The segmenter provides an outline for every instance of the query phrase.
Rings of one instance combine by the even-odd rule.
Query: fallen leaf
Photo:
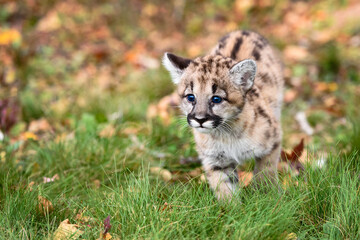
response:
[[[18,119],[18,116],[20,112],[20,106],[18,102],[13,98],[9,98],[5,99],[0,99],[0,129],[6,133],[8,131],[15,125]]]
[[[287,46],[284,51],[284,58],[289,61],[300,61],[304,60],[310,56],[309,52],[303,47],[292,45],[288,46]]]
[[[254,2],[256,1],[248,0],[236,0],[234,5],[235,9],[236,12],[240,14],[245,14],[250,9],[254,6]]]
[[[158,210],[162,212],[164,211],[172,208],[171,205],[170,205],[166,202],[162,205],[164,206],[160,206]]]
[[[285,238],[285,240],[294,240],[298,239],[296,233],[289,233]]]
[[[103,129],[100,131],[99,136],[103,138],[109,138],[115,135],[116,131],[115,127],[111,124],[108,125]]]
[[[36,141],[37,139],[38,141],[38,136],[35,134],[31,132],[26,132],[22,134],[22,138],[25,140],[31,139]]]
[[[36,182],[32,181],[28,184],[27,188],[28,188],[30,192],[33,190],[33,185],[34,187],[35,183]]]
[[[123,134],[128,135],[133,135],[138,133],[139,132],[139,128],[135,127],[128,127],[122,130],[122,132]]]
[[[248,186],[250,183],[253,176],[253,173],[252,172],[238,171],[238,173],[239,183],[244,187]]]
[[[51,11],[50,11],[42,18],[40,20],[37,25],[36,29],[39,31],[46,32],[48,32],[56,30],[61,27],[61,22],[57,11],[53,10]]]
[[[96,189],[100,188],[101,184],[100,180],[96,179],[93,181],[93,183]]]
[[[112,235],[111,237],[110,233],[102,234],[101,232],[100,237],[100,238],[96,240],[102,240],[103,239],[107,240],[112,239]]]
[[[53,239],[56,240],[60,240],[70,239],[72,240],[80,238],[78,237],[84,232],[78,229],[80,227],[76,224],[70,224],[70,222],[67,218],[66,220],[62,221],[59,226],[57,230],[55,231]]]
[[[4,151],[0,152],[0,161],[1,163],[5,163],[6,161],[6,153],[7,152]]]
[[[8,45],[13,43],[18,42],[21,40],[21,34],[15,29],[9,29],[0,32],[0,45]]]
[[[157,117],[158,115],[165,125],[169,125],[171,121],[171,113],[175,111],[176,107],[180,104],[180,99],[177,93],[175,92],[170,95],[168,95],[162,98],[157,105],[150,105],[147,112],[147,118],[151,119]]]
[[[50,125],[46,119],[44,118],[40,118],[42,119],[32,121],[29,126],[28,131],[34,133],[45,132],[52,131],[52,129]]]
[[[172,175],[170,171],[167,170],[160,167],[151,167],[150,170],[151,173],[159,176],[165,181],[167,182],[171,180],[172,179]]]
[[[80,209],[79,212],[75,217],[75,220],[79,223],[83,225],[87,225],[85,226],[90,227],[94,225],[98,225],[97,222],[99,222],[95,219],[91,217],[83,215],[83,213]]]
[[[204,173],[202,174],[201,175],[199,181],[200,182],[204,182],[202,183],[206,182],[206,178]]]
[[[44,215],[46,215],[50,213],[54,210],[52,203],[46,198],[42,196],[38,196],[38,210]]]
[[[199,168],[196,168],[186,174],[190,175],[189,176],[193,178],[201,176],[202,172],[202,168],[201,167],[197,167]]]
[[[292,89],[291,89],[287,91],[286,90],[284,97],[284,101],[285,103],[289,103],[295,100],[298,94],[297,91],[296,91]]]
[[[300,172],[304,170],[304,167],[302,163],[300,162],[301,156],[304,150],[304,139],[301,139],[300,143],[294,147],[294,148],[290,154],[289,154],[283,150],[281,152],[281,161],[285,162],[289,162],[292,169],[296,169],[295,170]]]
[[[156,59],[152,57],[143,54],[139,54],[137,57],[138,64],[148,69],[156,69],[160,67],[160,62]]]

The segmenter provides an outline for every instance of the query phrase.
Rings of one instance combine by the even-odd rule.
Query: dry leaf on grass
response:
[[[31,132],[26,132],[22,134],[21,133],[21,138],[22,140],[26,140],[30,139],[35,140],[35,141],[39,139],[37,135]]]
[[[151,167],[150,170],[151,173],[161,177],[163,180],[168,182],[169,181],[172,179],[172,175],[170,171],[167,170],[160,167]]]
[[[161,99],[157,105],[150,105],[147,112],[147,118],[151,119],[156,117],[160,117],[160,118],[164,123],[166,125],[170,124],[171,120],[171,112],[174,112],[175,107],[179,105],[180,101],[180,99],[177,93],[173,93],[170,95],[166,96]]]
[[[9,30],[4,30],[0,32],[0,45],[7,45],[11,44],[15,42],[19,42],[21,39],[21,35],[19,31],[15,29],[7,29]]]
[[[116,131],[115,127],[111,124],[108,125],[103,129],[99,132],[99,136],[103,138],[109,138],[115,135]]]
[[[62,221],[57,229],[54,234],[54,240],[60,240],[70,239],[72,240],[80,238],[78,237],[84,232],[80,230],[79,231],[79,226],[75,224],[70,224],[70,222],[67,218],[66,220]]]
[[[292,169],[293,169],[300,172],[304,170],[304,167],[302,163],[300,162],[301,156],[304,150],[304,139],[301,139],[300,143],[294,147],[294,148],[290,154],[289,154],[283,150],[281,152],[281,161],[285,162],[289,162]]]
[[[34,133],[45,132],[52,131],[52,128],[48,122],[45,118],[42,118],[38,120],[31,121],[29,126],[28,131]]]
[[[284,58],[289,61],[300,61],[304,60],[309,57],[310,54],[309,53],[305,48],[298,46],[294,46],[294,45],[292,46],[287,46],[284,51]]]
[[[54,210],[54,208],[51,202],[52,201],[50,201],[46,198],[42,196],[38,196],[38,209],[41,214],[46,215],[50,213]]]
[[[238,171],[238,173],[239,183],[244,187],[248,186],[250,183],[253,176],[253,173],[251,172],[242,171]]]
[[[172,206],[166,202],[165,202],[163,206],[159,206],[159,209],[158,210],[162,212],[166,210],[168,210],[172,208]]]
[[[33,185],[34,187],[35,183],[34,181],[31,181],[28,185],[27,187],[30,192],[33,190]]]

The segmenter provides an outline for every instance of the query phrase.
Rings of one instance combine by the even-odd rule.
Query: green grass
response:
[[[85,239],[96,239],[103,228],[102,221],[110,214],[112,227],[110,231],[111,235],[123,239],[169,239],[174,238],[203,239],[207,238],[222,239],[285,239],[290,233],[294,233],[301,239],[358,239],[360,235],[360,226],[359,193],[360,179],[359,154],[355,151],[347,156],[343,155],[331,156],[323,169],[317,169],[307,165],[305,175],[296,179],[292,178],[283,192],[272,190],[266,193],[249,189],[243,189],[239,197],[226,204],[217,201],[207,184],[199,182],[197,178],[184,182],[166,182],[149,173],[148,167],[164,165],[169,169],[178,169],[178,156],[186,151],[181,150],[191,139],[191,135],[176,131],[177,124],[165,127],[155,122],[149,122],[145,133],[139,133],[136,142],[122,132],[122,124],[117,129],[117,134],[109,138],[100,138],[95,130],[90,128],[84,131],[78,130],[74,139],[60,142],[31,142],[22,147],[35,150],[34,154],[16,158],[12,153],[15,146],[9,144],[7,148],[6,161],[1,163],[0,224],[0,239],[45,239],[51,237],[61,221],[67,218],[73,223],[79,224]],[[54,206],[54,211],[44,216],[38,209],[38,195],[48,198]],[[93,219],[91,223],[83,224],[75,218],[78,212]],[[42,176],[50,177],[57,173],[61,177],[58,181],[42,184]],[[159,159],[154,152],[164,152],[164,159]],[[36,181],[31,192],[27,186],[30,181]],[[96,187],[95,180],[100,180],[101,187]],[[166,147],[176,144],[176,149]],[[167,140],[167,145],[160,136]]]
[[[186,1],[184,8],[177,3],[158,1],[56,1],[41,2],[40,7],[8,2],[0,10],[0,21],[4,26],[21,30],[22,44],[13,45],[0,55],[13,60],[4,61],[5,70],[0,66],[0,77],[15,69],[15,84],[4,84],[1,77],[0,98],[15,98],[21,110],[18,122],[0,143],[0,239],[51,239],[61,222],[67,218],[83,232],[81,239],[97,239],[103,230],[103,220],[110,215],[112,228],[109,232],[115,239],[294,239],[354,239],[360,239],[360,212],[359,208],[360,164],[359,80],[358,51],[356,44],[350,44],[350,39],[356,39],[357,26],[339,32],[342,37],[321,45],[302,38],[313,35],[330,21],[318,21],[309,31],[291,39],[280,37],[272,31],[279,24],[286,24],[286,19],[302,7],[294,7],[292,1],[279,1],[274,6],[250,8],[244,12],[231,1]],[[313,56],[307,60],[292,63],[285,61],[286,67],[291,76],[286,82],[286,88],[298,92],[297,98],[284,104],[282,122],[284,134],[283,147],[288,150],[295,146],[304,135],[293,117],[299,111],[305,111],[315,134],[310,137],[305,135],[308,152],[328,153],[326,165],[320,169],[314,167],[315,156],[311,158],[304,174],[298,177],[281,175],[282,191],[271,189],[266,192],[245,188],[231,203],[218,202],[206,183],[200,181],[200,176],[188,180],[182,175],[197,168],[200,164],[182,165],[178,161],[183,157],[197,157],[191,132],[181,120],[175,120],[167,127],[158,119],[151,120],[146,117],[148,106],[175,90],[164,68],[147,69],[129,57],[131,52],[160,60],[164,51],[172,51],[186,55],[207,52],[209,43],[214,44],[227,30],[229,22],[241,28],[254,29],[268,37],[271,43],[283,50],[286,46],[302,44]],[[61,28],[44,34],[38,32],[36,24],[54,10],[60,10]],[[37,134],[38,140],[24,139],[24,133],[32,122],[41,118],[46,119],[52,128]],[[329,8],[339,9],[348,5],[346,1],[334,4],[330,1],[320,1],[307,10],[311,15],[323,12],[330,16]],[[182,178],[166,182],[149,171],[150,167],[159,167],[181,174]],[[39,196],[47,198],[53,204],[53,211],[44,215],[39,209]],[[336,84],[335,88],[318,90],[315,83]],[[101,137],[101,130],[111,127],[115,131],[110,137]],[[43,183],[43,177],[51,177],[57,174],[60,179],[49,183]],[[96,56],[97,47],[104,50],[104,56]],[[78,218],[78,214],[92,219],[88,222]],[[241,169],[251,169],[252,162]],[[331,104],[331,97],[337,98],[335,104]],[[110,119],[114,112],[119,119]]]

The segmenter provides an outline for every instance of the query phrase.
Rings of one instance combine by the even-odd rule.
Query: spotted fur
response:
[[[181,109],[186,114],[189,124],[193,129],[198,153],[206,173],[208,181],[219,199],[231,197],[238,185],[237,181],[236,166],[242,164],[245,160],[254,159],[256,164],[254,172],[256,181],[264,180],[265,176],[272,181],[277,181],[277,166],[280,155],[280,147],[282,136],[280,121],[281,108],[283,95],[283,84],[282,65],[277,55],[266,39],[257,33],[246,31],[235,31],[224,36],[212,50],[205,56],[196,58],[192,60],[166,53],[163,60],[165,66],[170,72],[174,81],[178,86],[177,91],[182,100]],[[211,100],[213,96],[219,96],[223,100],[219,103],[215,103]],[[191,103],[188,98],[192,94],[196,100]]]

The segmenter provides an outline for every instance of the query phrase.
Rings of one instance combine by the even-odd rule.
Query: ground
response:
[[[65,239],[71,237],[85,239],[137,239],[204,238],[225,239],[358,239],[360,232],[359,188],[360,184],[360,129],[359,116],[360,76],[359,72],[360,48],[359,4],[356,0],[340,1],[256,1],[202,0],[169,2],[159,1],[86,1],[76,0],[36,2],[29,0],[24,2],[6,1],[0,9],[0,223],[0,239]],[[284,134],[283,149],[289,153],[304,138],[305,146],[301,156],[293,158],[306,169],[299,172],[284,161],[280,183],[282,190],[256,191],[245,186],[251,177],[252,162],[239,168],[239,174],[244,181],[240,196],[230,203],[218,202],[206,183],[200,165],[187,159],[197,158],[191,131],[173,109],[169,111],[167,96],[176,89],[160,62],[163,52],[171,51],[189,58],[206,53],[223,34],[236,29],[252,29],[262,34],[278,49],[284,61],[286,81],[282,121]]]

